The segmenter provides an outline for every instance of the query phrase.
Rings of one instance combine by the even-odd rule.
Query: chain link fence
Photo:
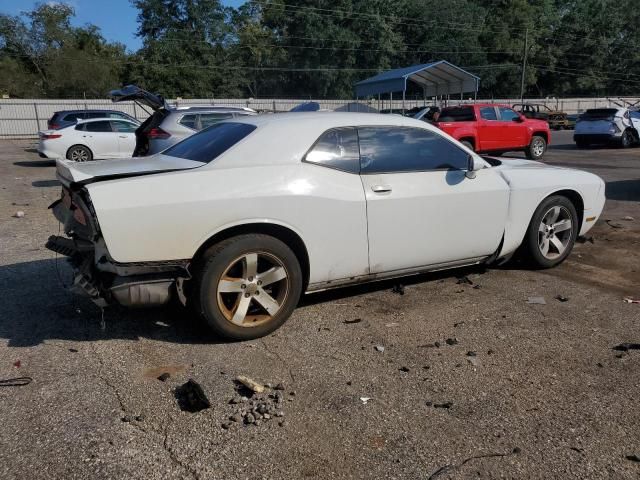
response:
[[[105,109],[122,111],[142,121],[150,115],[150,110],[141,107],[132,102],[113,103],[107,100],[71,99],[50,100],[38,99],[0,99],[0,138],[36,138],[38,131],[47,129],[47,121],[55,112],[63,110]],[[275,113],[288,111],[301,103],[312,101],[319,103],[322,110],[354,112],[372,112],[384,109],[409,109],[434,104],[433,100],[414,99],[396,100],[318,100],[282,99],[175,99],[168,102],[176,106],[210,105],[221,106],[239,106],[251,108],[261,112]],[[559,110],[569,113],[580,113],[590,108],[601,108],[634,105],[640,103],[640,97],[611,98],[604,97],[598,98],[531,99],[524,102],[543,104],[554,110]],[[519,99],[491,99],[476,101],[509,104],[521,103]],[[451,100],[437,104],[447,103],[451,105],[474,102],[471,98],[466,100]]]

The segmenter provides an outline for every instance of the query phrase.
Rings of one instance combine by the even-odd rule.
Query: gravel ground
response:
[[[546,159],[549,163],[585,169],[599,174],[608,182],[606,214],[592,232],[593,241],[578,245],[567,262],[552,271],[534,272],[511,266],[484,272],[475,268],[407,278],[403,295],[392,292],[393,281],[308,296],[280,331],[256,342],[230,343],[219,341],[178,308],[141,311],[106,310],[106,330],[100,329],[101,312],[91,304],[66,292],[61,283],[69,281],[66,265],[42,246],[59,227],[46,208],[59,194],[52,163],[39,159],[29,141],[0,141],[0,315],[0,379],[29,375],[34,381],[25,387],[0,387],[0,479],[77,478],[184,478],[207,479],[337,478],[442,479],[482,478],[633,479],[640,477],[640,463],[626,457],[640,454],[640,351],[618,352],[611,348],[623,342],[640,342],[640,305],[623,303],[623,296],[640,297],[640,150],[575,150],[569,132],[561,132]],[[283,383],[282,401],[268,400],[285,414],[248,427],[228,419],[247,404],[229,404],[236,394],[233,378],[241,373],[261,382]],[[173,391],[191,377],[202,385],[212,407],[197,413],[182,412]],[[546,305],[526,303],[533,296],[544,296]],[[459,276],[467,275],[474,285],[456,283]],[[164,383],[156,378],[165,371],[171,375]],[[11,217],[19,210],[26,212],[24,218]]]

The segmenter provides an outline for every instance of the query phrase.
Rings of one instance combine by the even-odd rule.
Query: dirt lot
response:
[[[405,295],[391,292],[392,282],[310,296],[281,330],[263,340],[240,343],[221,343],[180,310],[106,311],[106,330],[100,330],[100,310],[65,291],[61,282],[69,282],[67,267],[42,246],[50,234],[58,233],[58,225],[46,208],[59,194],[51,162],[40,160],[28,141],[0,141],[0,337],[0,379],[29,375],[34,381],[26,386],[0,388],[0,478],[163,478],[229,479],[240,478],[549,478],[566,479],[639,478],[640,464],[626,457],[640,454],[640,351],[619,352],[611,349],[622,342],[640,342],[640,305],[623,303],[623,296],[640,297],[640,150],[575,150],[569,133],[559,133],[547,162],[593,171],[608,181],[606,214],[593,231],[594,243],[579,244],[561,268],[542,272],[524,271],[515,266],[487,271],[465,270],[417,277],[405,281]],[[227,431],[220,426],[239,408],[229,403],[235,395],[233,377],[239,374],[286,387],[279,407],[285,415],[248,427],[233,423]],[[202,384],[212,407],[195,414],[180,411],[172,391],[191,377]],[[547,305],[527,304],[528,297],[543,296]],[[457,276],[468,274],[474,285],[457,284]],[[163,371],[172,375],[165,383],[155,379]],[[11,217],[19,209],[25,211],[25,218]],[[446,345],[447,338],[457,338],[458,344]]]

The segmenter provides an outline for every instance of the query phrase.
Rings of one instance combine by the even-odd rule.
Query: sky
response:
[[[126,45],[129,51],[134,51],[141,47],[141,40],[134,35],[137,29],[137,10],[131,5],[130,0],[58,0],[58,3],[66,3],[74,8],[76,15],[72,22],[76,27],[89,23],[99,26],[103,35],[107,40],[120,42]],[[52,0],[0,0],[0,13],[17,15],[24,11],[32,10],[37,3],[45,3]],[[222,3],[229,6],[237,7],[245,1],[241,0],[223,0]]]

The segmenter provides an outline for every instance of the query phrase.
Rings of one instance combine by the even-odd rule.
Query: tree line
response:
[[[218,0],[131,0],[138,12],[138,31],[143,47],[132,53],[122,44],[106,41],[97,25],[73,26],[74,8],[64,3],[42,3],[21,16],[0,15],[0,93],[16,97],[102,97],[111,89],[131,82],[170,98],[281,97],[320,98],[353,98],[353,83],[387,69],[445,59],[481,77],[480,97],[511,97],[519,95],[523,60],[526,53],[527,65],[524,83],[527,97],[633,95],[640,94],[640,11],[635,0],[369,0],[253,0],[237,8],[226,7]]]

